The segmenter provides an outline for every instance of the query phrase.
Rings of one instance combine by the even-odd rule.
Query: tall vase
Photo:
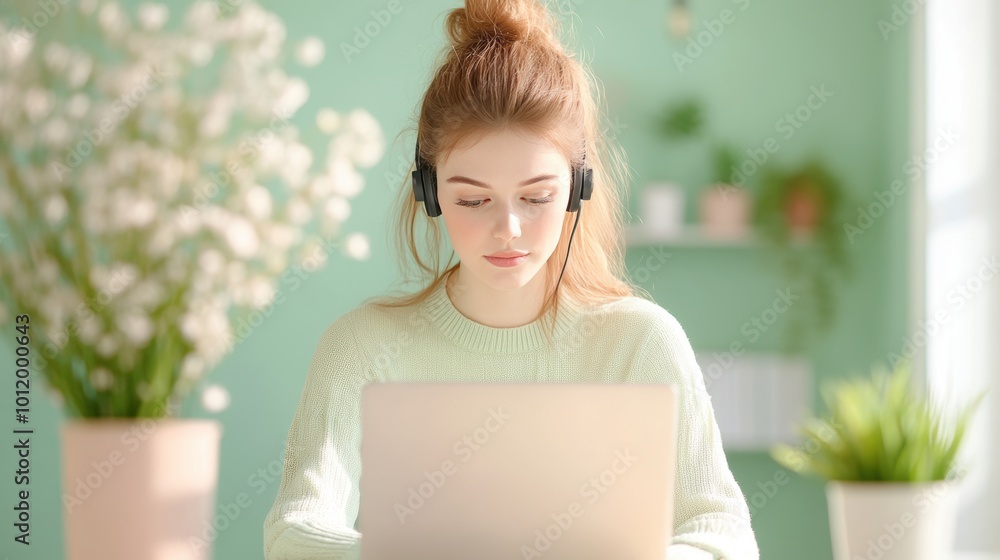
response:
[[[66,421],[61,427],[63,489],[62,494],[66,560],[209,560],[215,535],[211,527],[216,498],[221,427],[217,421],[204,419],[108,419]]]
[[[951,558],[957,513],[958,492],[954,482],[915,483],[830,481],[826,486],[834,560],[854,560],[858,558],[877,558],[881,560],[941,560]]]

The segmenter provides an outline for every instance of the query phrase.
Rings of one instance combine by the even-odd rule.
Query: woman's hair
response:
[[[449,43],[440,56],[439,66],[425,94],[415,128],[421,154],[433,168],[455,148],[478,139],[491,132],[507,128],[535,133],[560,150],[574,167],[581,164],[585,152],[587,164],[593,169],[593,198],[582,201],[581,214],[563,277],[557,288],[567,296],[586,305],[636,296],[652,299],[646,291],[629,282],[624,264],[624,223],[621,197],[630,175],[622,152],[601,136],[603,114],[595,95],[600,91],[588,70],[558,41],[559,24],[539,0],[465,0],[465,7],[449,11],[445,22]],[[394,236],[403,282],[409,281],[414,264],[422,289],[406,295],[372,300],[376,305],[396,308],[424,301],[461,263],[452,264],[454,250],[445,265],[441,265],[443,228],[439,219],[430,219],[414,196],[409,172],[399,192]],[[566,211],[560,241],[545,266],[547,299],[535,320],[549,316],[553,332],[560,302],[555,291],[576,215]],[[427,227],[419,243],[418,221]],[[420,253],[421,245],[432,252],[425,260]]]

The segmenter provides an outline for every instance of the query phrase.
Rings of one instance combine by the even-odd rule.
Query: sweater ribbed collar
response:
[[[436,290],[431,293],[424,303],[424,311],[435,326],[448,338],[463,348],[481,353],[494,354],[506,354],[530,351],[545,348],[547,343],[545,331],[549,326],[549,322],[540,319],[520,327],[502,328],[490,327],[472,320],[464,315],[455,307],[446,291],[445,282],[441,282]],[[582,310],[579,304],[562,296],[557,317],[553,343],[557,344],[571,333]]]

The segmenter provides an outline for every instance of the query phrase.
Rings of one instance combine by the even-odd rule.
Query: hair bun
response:
[[[553,43],[553,26],[549,12],[538,0],[465,0],[465,7],[452,10],[447,17],[446,26],[448,35],[453,44],[460,50],[483,41],[501,41],[507,43],[526,41],[543,40]]]

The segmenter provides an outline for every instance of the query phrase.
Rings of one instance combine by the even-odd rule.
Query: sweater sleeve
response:
[[[747,502],[730,469],[722,447],[721,437],[703,377],[690,342],[678,321],[664,309],[658,307],[658,315],[636,361],[635,383],[672,383],[676,391],[678,414],[675,483],[674,534],[668,553],[668,560],[759,560],[759,550],[751,525]]]
[[[360,394],[364,379],[363,364],[368,362],[362,358],[352,330],[341,320],[331,325],[323,334],[314,353],[287,437],[285,461],[277,496],[264,522],[264,555],[266,560],[357,559],[360,555],[361,535],[354,527],[359,505],[360,449]]]

